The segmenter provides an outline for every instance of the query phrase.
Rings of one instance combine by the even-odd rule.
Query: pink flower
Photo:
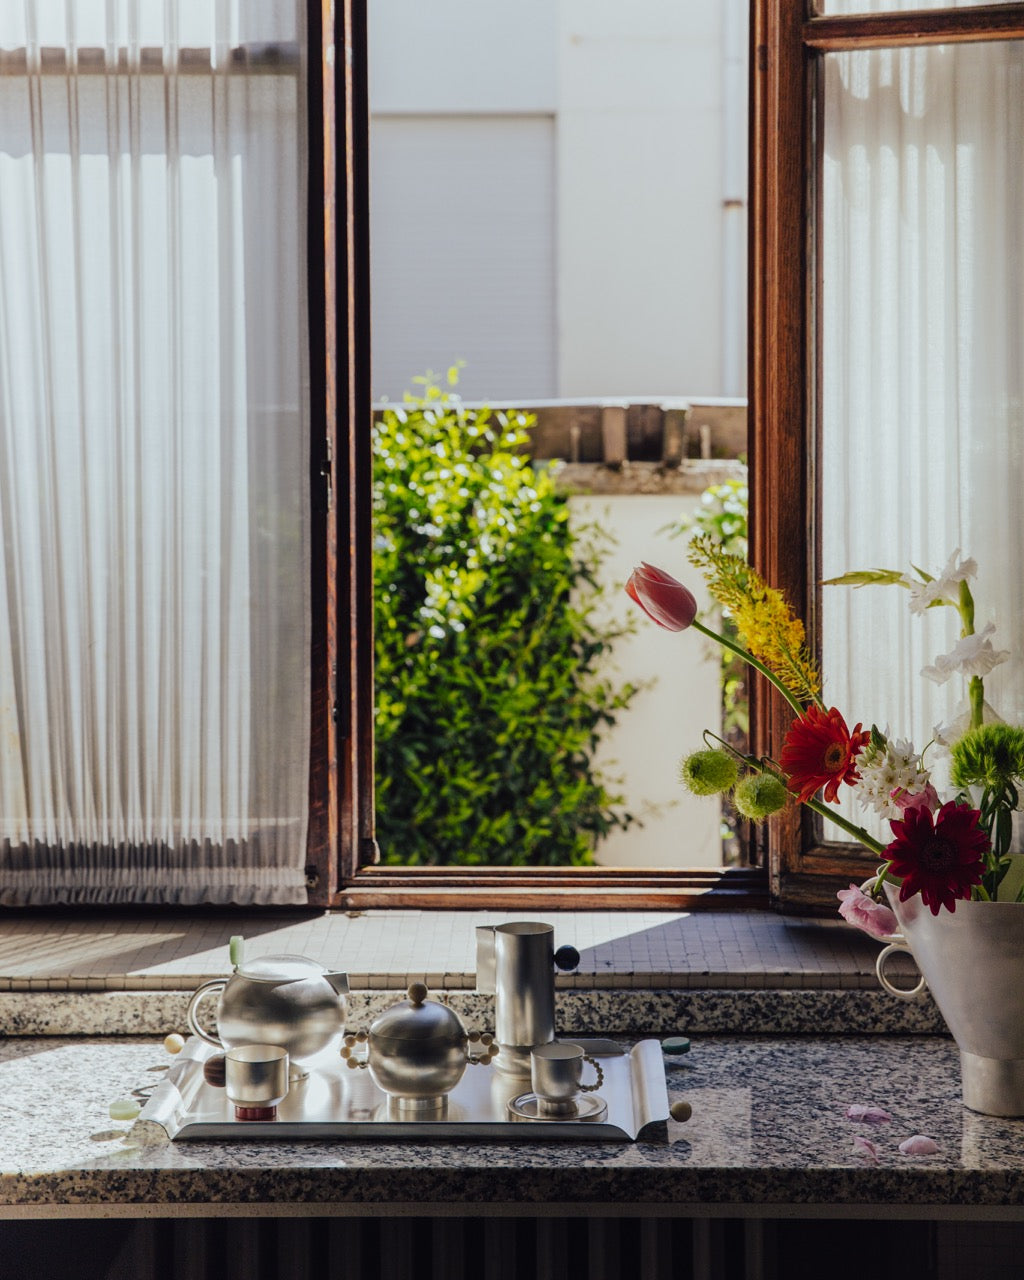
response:
[[[904,813],[912,809],[926,809],[933,813],[941,807],[941,799],[930,781],[921,792],[910,793],[903,789],[898,789],[891,792],[890,797],[892,803]]]
[[[899,927],[895,914],[886,904],[876,901],[870,897],[858,886],[851,884],[849,889],[838,891],[837,896],[841,902],[839,913],[845,920],[878,939],[882,939],[899,932]]]
[[[666,572],[643,562],[639,568],[634,569],[625,587],[627,593],[657,625],[671,631],[680,631],[689,627],[693,621],[697,611],[696,599],[687,587]]]
[[[933,1139],[924,1135],[915,1135],[899,1143],[899,1150],[903,1155],[912,1156],[932,1155],[938,1153],[938,1146]]]
[[[892,1116],[882,1108],[860,1104],[850,1105],[846,1112],[846,1118],[873,1126],[877,1126],[892,1121]]]
[[[877,1149],[874,1143],[869,1140],[856,1134],[853,1139],[853,1153],[866,1156],[876,1164],[878,1163],[878,1156]]]

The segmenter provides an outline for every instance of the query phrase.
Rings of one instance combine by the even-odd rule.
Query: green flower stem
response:
[[[720,633],[716,632],[694,619],[690,625],[704,635],[718,643],[735,654],[765,677],[783,696],[798,716],[804,714],[805,709],[795,697],[769,669],[741,646]]]
[[[961,621],[961,638],[975,634],[974,618],[975,614],[975,607],[972,593],[966,579],[959,582],[959,596],[957,606]],[[970,729],[979,728],[983,723],[984,695],[983,679],[979,676],[972,676],[968,682],[968,695],[970,710]]]
[[[982,676],[972,676],[968,682],[968,696],[970,708],[970,729],[980,728],[983,724],[984,706],[984,686]]]
[[[805,805],[823,817],[834,823],[863,844],[874,853],[884,855],[886,847],[870,835],[862,828],[851,822],[822,802],[813,798],[803,801]]]
[[[962,636],[974,635],[974,612],[975,608],[972,594],[965,578],[959,582],[959,599],[957,607],[961,618],[962,626]]]

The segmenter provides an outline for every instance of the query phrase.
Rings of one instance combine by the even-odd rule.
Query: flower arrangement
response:
[[[702,571],[711,593],[733,619],[738,640],[719,634],[697,620],[697,602],[688,588],[665,571],[645,563],[633,571],[626,592],[656,624],[674,632],[693,628],[734,652],[777,688],[795,713],[777,760],[744,755],[707,730],[704,747],[683,759],[680,777],[699,796],[731,791],[737,810],[750,820],[764,820],[791,803],[802,804],[832,821],[881,858],[875,877],[838,892],[841,916],[880,939],[899,931],[895,915],[882,898],[884,882],[898,886],[900,902],[918,894],[934,915],[964,899],[996,900],[1009,868],[1013,817],[1024,772],[1024,729],[996,721],[985,701],[984,678],[1010,655],[992,646],[993,623],[976,632],[970,580],[977,574],[976,563],[954,552],[941,574],[876,570],[851,572],[824,584],[858,587],[896,584],[910,593],[910,608],[916,615],[936,607],[951,607],[958,611],[962,634],[954,649],[923,669],[923,676],[940,684],[957,675],[966,679],[968,712],[955,725],[939,730],[922,751],[876,727],[850,726],[840,711],[823,703],[819,672],[807,649],[804,629],[781,593],[770,587],[744,559],[724,551],[705,536],[693,538],[689,560]],[[862,805],[889,821],[892,837],[886,844],[833,808],[843,788],[852,788]],[[948,752],[951,797],[941,799],[925,756]],[[1024,902],[1024,887],[1013,900]]]

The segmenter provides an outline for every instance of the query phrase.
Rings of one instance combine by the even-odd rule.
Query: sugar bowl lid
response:
[[[413,983],[407,990],[407,999],[388,1008],[372,1023],[369,1033],[371,1040],[434,1042],[447,1045],[466,1042],[467,1033],[458,1015],[449,1007],[427,998],[428,989],[423,983]]]

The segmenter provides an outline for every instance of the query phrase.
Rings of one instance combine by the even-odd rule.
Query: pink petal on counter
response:
[[[853,1143],[853,1153],[869,1157],[873,1162],[878,1163],[878,1153],[874,1143],[867,1139],[859,1136],[854,1136]]]
[[[899,1144],[899,1151],[903,1154],[909,1156],[931,1155],[938,1153],[938,1147],[934,1140],[924,1135],[914,1135]]]
[[[893,1118],[890,1114],[880,1107],[855,1104],[847,1108],[846,1115],[848,1119],[874,1126],[890,1122]]]

